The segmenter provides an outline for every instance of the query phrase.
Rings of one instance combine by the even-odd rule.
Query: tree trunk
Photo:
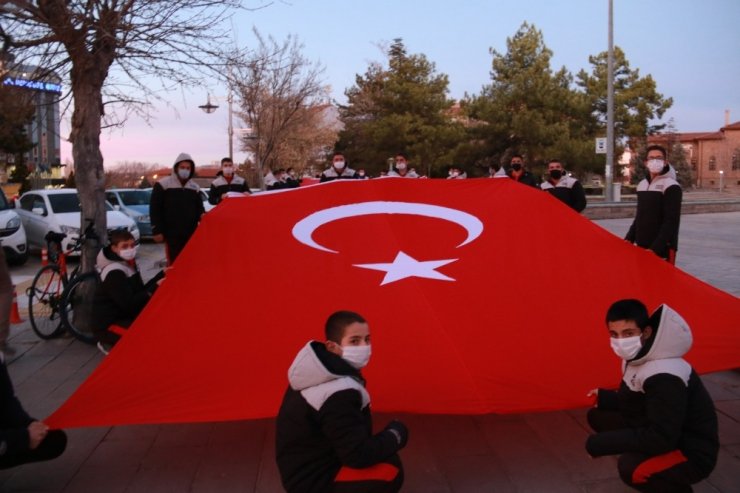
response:
[[[98,252],[107,242],[107,221],[105,205],[105,178],[100,143],[102,108],[102,79],[93,76],[94,70],[86,70],[72,67],[72,88],[74,96],[74,108],[72,118],[72,129],[70,138],[74,163],[74,173],[82,211],[81,215],[80,234],[84,234],[89,225],[93,225],[94,236],[86,238],[81,254],[81,272],[88,272],[94,270]],[[75,307],[74,318],[79,327],[89,327],[92,316],[92,303],[85,303]],[[94,293],[84,293],[86,298],[91,300]]]

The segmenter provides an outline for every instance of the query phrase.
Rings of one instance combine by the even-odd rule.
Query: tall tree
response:
[[[237,0],[58,0],[14,1],[0,3],[0,37],[3,41],[2,49],[14,55],[18,63],[32,64],[39,67],[35,76],[40,79],[53,74],[65,77],[71,88],[73,110],[69,140],[72,144],[76,181],[80,194],[83,228],[91,221],[99,237],[105,239],[106,225],[103,159],[100,149],[100,136],[103,120],[108,125],[117,113],[110,111],[110,103],[123,103],[126,111],[142,107],[133,105],[149,101],[157,95],[152,88],[158,79],[165,90],[172,82],[183,85],[199,83],[195,75],[209,67],[220,68],[218,55],[227,33],[218,31],[219,25],[242,3]],[[83,252],[83,269],[92,270],[98,246],[90,241]]]
[[[526,162],[535,168],[542,167],[549,158],[563,159],[569,169],[578,171],[591,168],[596,164],[590,139],[595,123],[589,114],[589,108],[585,98],[571,87],[573,79],[565,67],[554,72],[550,65],[552,51],[545,45],[542,32],[525,21],[512,38],[507,38],[507,53],[500,53],[494,49],[490,50],[492,57],[491,84],[483,87],[480,95],[467,97],[462,106],[470,117],[488,124],[472,127],[473,141],[477,142],[479,159],[506,162],[515,153],[524,155]]]
[[[409,154],[413,165],[420,171],[432,175],[450,162],[451,151],[464,134],[462,126],[454,122],[447,113],[453,102],[447,97],[449,81],[447,75],[436,73],[434,64],[421,54],[409,55],[401,39],[395,39],[388,52],[388,68],[376,63],[370,64],[365,74],[356,76],[355,85],[345,92],[348,99],[347,105],[340,107],[340,114],[345,127],[341,133],[337,148],[342,150],[354,168],[363,167],[373,174],[387,168],[387,159],[402,151]]]
[[[258,45],[252,53],[234,63],[234,84],[242,110],[239,115],[251,129],[251,133],[242,139],[243,148],[254,154],[261,181],[263,168],[291,167],[299,160],[315,155],[336,140],[336,128],[324,112],[328,105],[328,91],[322,82],[323,68],[307,59],[302,53],[302,46],[293,35],[280,43],[271,37],[265,38],[255,29]]]
[[[615,140],[619,142],[626,138],[643,138],[650,134],[656,133],[665,128],[666,124],[651,124],[651,120],[660,119],[673,103],[672,98],[666,98],[658,92],[655,80],[649,75],[642,77],[638,69],[631,69],[622,48],[614,47],[614,98]],[[606,124],[607,102],[607,51],[588,58],[593,68],[590,74],[582,69],[577,75],[577,83],[583,91],[588,100],[592,114],[603,129]]]

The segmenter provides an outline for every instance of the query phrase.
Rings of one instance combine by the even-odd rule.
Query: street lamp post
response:
[[[227,129],[228,137],[228,157],[233,160],[233,136],[234,132],[233,123],[233,97],[230,87],[227,94],[228,112],[228,125]],[[219,106],[212,103],[209,94],[207,98],[207,103],[198,107],[208,114],[211,114],[217,110]]]
[[[724,182],[723,184],[724,178],[724,170],[719,170],[719,190],[720,194],[723,190],[723,188]]]
[[[614,76],[614,57],[613,34],[613,0],[609,0],[608,7],[608,46],[607,69],[607,149],[605,173],[605,200],[611,203],[614,199],[614,193],[612,188],[613,178],[614,144],[614,86],[613,82]]]

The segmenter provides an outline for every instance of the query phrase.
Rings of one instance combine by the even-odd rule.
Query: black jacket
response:
[[[104,331],[112,324],[128,327],[143,309],[151,297],[145,286],[138,270],[112,252],[109,246],[100,251],[97,258],[96,266],[100,279],[95,292],[93,307],[93,326],[96,331]]]
[[[320,182],[324,182],[331,181],[339,179],[357,179],[359,176],[354,169],[346,167],[339,172],[332,166],[322,172],[320,178]]]
[[[190,179],[183,185],[177,176],[176,167],[179,162],[187,160],[194,163],[188,154],[179,155],[174,166],[172,175],[166,177],[160,180],[154,185],[150,201],[150,218],[154,235],[163,234],[167,238],[189,239],[195,231],[201,217],[205,212],[198,185],[192,181],[196,166],[191,167]]]
[[[510,176],[509,177],[518,182],[532,187],[539,188],[538,181],[533,174],[526,170],[523,171],[521,175],[519,175],[518,179],[514,176],[512,170],[510,170],[506,173]]]
[[[245,179],[235,174],[230,182],[226,180],[223,176],[219,176],[210,184],[209,199],[209,204],[216,205],[221,202],[223,194],[230,192],[251,193]]]
[[[543,190],[549,193],[573,209],[577,212],[581,212],[585,209],[587,202],[584,189],[578,180],[568,176],[564,176],[554,185],[549,181],[543,182],[540,186]]]
[[[635,218],[625,238],[629,242],[634,243],[643,248],[648,248],[663,258],[667,258],[669,249],[677,250],[682,198],[682,190],[675,178],[675,172],[668,164],[667,169],[651,181],[647,178],[642,180],[637,186],[637,208]]]
[[[23,452],[29,450],[29,436],[27,428],[30,423],[34,421],[26,412],[15,395],[12,383],[9,376],[5,364],[0,359],[0,457],[7,455],[13,455],[19,452]]]
[[[699,377],[687,362],[680,357],[691,347],[691,334],[685,321],[667,305],[662,305],[652,318],[660,322],[650,325],[659,327],[651,345],[646,345],[636,357],[624,365],[624,376],[618,391],[599,390],[597,408],[618,411],[627,424],[626,428],[600,432],[590,436],[586,444],[587,451],[593,456],[598,456],[637,452],[652,456],[660,455],[679,449],[696,468],[706,476],[712,471],[716,463],[719,446],[717,416],[712,400]]]
[[[392,462],[400,468],[400,461],[396,455],[401,446],[392,432],[385,430],[373,435],[369,399],[361,374],[341,358],[327,351],[322,343],[310,342],[298,354],[289,372],[290,387],[286,391],[276,420],[276,457],[283,485],[288,493],[322,493],[330,491],[332,483],[341,466],[363,468],[382,462]]]

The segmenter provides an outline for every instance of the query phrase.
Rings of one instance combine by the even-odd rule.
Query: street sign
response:
[[[600,137],[595,139],[595,153],[598,154],[606,154],[607,152],[607,138],[603,137]]]

